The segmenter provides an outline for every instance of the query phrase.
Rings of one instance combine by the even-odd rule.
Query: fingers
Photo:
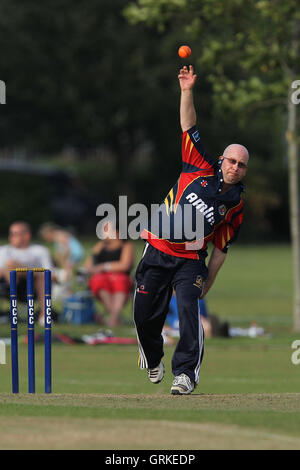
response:
[[[182,90],[190,90],[193,88],[197,78],[197,74],[194,74],[194,70],[192,65],[190,65],[189,68],[186,66],[184,66],[180,69],[178,77],[181,89]]]
[[[189,70],[187,66],[184,66],[180,69],[178,77],[180,78],[184,78],[182,77],[189,75],[193,76],[194,74],[194,69],[192,65],[189,65]]]
[[[183,78],[187,73],[187,68],[185,65],[184,67],[180,69],[179,73],[178,78]]]
[[[180,74],[181,72],[183,74],[188,73],[188,69],[187,66],[183,66],[180,70]]]
[[[186,65],[184,66],[180,69],[180,72],[194,74],[194,69],[192,65],[189,65],[189,70],[188,67]]]

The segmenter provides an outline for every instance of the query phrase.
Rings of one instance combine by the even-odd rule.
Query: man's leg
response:
[[[204,281],[207,271],[203,263],[192,260],[188,260],[176,274],[175,279],[175,286],[178,309],[180,337],[172,359],[172,369],[174,376],[178,376],[183,373],[187,375],[193,383],[198,384],[200,368],[204,352],[204,333],[202,323],[200,317],[200,312],[198,299],[201,294]]]
[[[136,289],[134,301],[134,320],[136,327],[140,353],[139,364],[141,369],[145,368],[150,369],[158,366],[163,356],[163,342],[162,331],[166,316],[168,312],[169,304],[172,293],[171,281],[172,279],[172,273],[171,266],[168,261],[168,256],[149,246],[145,255],[142,259],[138,267],[136,274]]]

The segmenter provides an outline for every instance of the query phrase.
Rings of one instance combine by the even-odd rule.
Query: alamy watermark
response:
[[[299,365],[300,363],[300,340],[294,340],[291,346],[292,349],[296,349],[295,350],[292,354],[291,358],[291,362],[295,365]]]
[[[291,95],[291,100],[293,104],[298,105],[300,102],[300,80],[296,80],[292,82],[291,87],[296,90]]]
[[[0,80],[0,104],[6,104],[6,85],[4,81]]]
[[[193,193],[186,195],[186,203],[174,205],[166,200],[163,204],[152,204],[149,211],[145,204],[137,203],[128,206],[127,196],[119,196],[119,201],[118,208],[111,204],[107,203],[99,205],[96,211],[96,215],[102,218],[98,223],[96,229],[96,233],[99,239],[112,238],[116,238],[117,236],[115,231],[111,229],[111,226],[118,228],[118,237],[121,239],[127,239],[136,240],[140,238],[142,232],[146,233],[148,239],[164,239],[176,243],[185,243],[185,248],[189,250],[197,250],[201,249],[203,245],[205,219],[208,224],[214,224],[214,208],[207,205]]]
[[[2,340],[0,340],[0,365],[5,365],[6,363],[6,345],[4,341]]]

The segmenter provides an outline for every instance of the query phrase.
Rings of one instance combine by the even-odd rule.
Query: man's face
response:
[[[235,149],[232,145],[233,148],[228,150],[224,156],[220,157],[223,161],[222,165],[223,179],[226,184],[235,184],[239,182],[245,175],[247,171],[247,165],[249,157],[247,153],[242,151],[239,147]]]
[[[9,241],[11,245],[17,248],[27,248],[29,245],[31,241],[31,235],[30,231],[27,227],[22,224],[15,224],[10,227],[9,232]]]

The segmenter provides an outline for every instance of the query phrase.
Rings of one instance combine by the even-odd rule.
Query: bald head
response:
[[[233,143],[226,147],[223,154],[220,158],[223,162],[222,163],[222,167],[224,182],[231,185],[239,182],[245,175],[247,170],[247,166],[249,158],[249,154],[247,148],[242,145]]]
[[[232,144],[231,144],[224,149],[223,156],[225,157],[232,158],[236,158],[234,157],[238,156],[243,158],[243,162],[246,158],[246,163],[245,161],[246,165],[249,159],[249,155],[248,151],[246,147],[240,144],[234,144],[236,143]]]

